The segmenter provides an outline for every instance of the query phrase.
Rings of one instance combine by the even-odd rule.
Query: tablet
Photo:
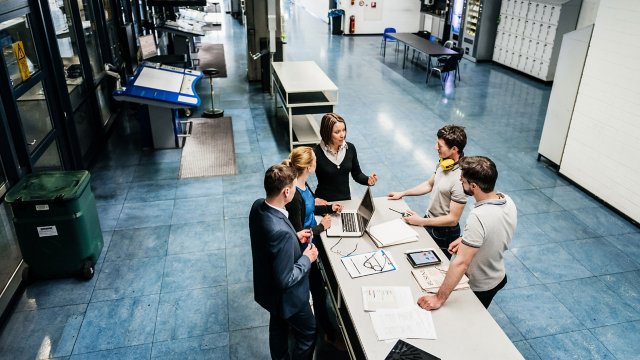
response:
[[[440,264],[442,262],[437,255],[434,250],[425,250],[412,252],[407,253],[407,258],[413,267],[418,267],[430,265]]]

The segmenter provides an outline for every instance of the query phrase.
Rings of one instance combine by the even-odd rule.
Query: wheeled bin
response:
[[[87,280],[93,277],[95,265],[103,248],[103,240],[95,200],[89,184],[90,176],[89,171],[55,171],[27,175],[21,180],[6,194],[5,201],[10,204],[13,214],[13,221],[20,249],[28,270],[23,276],[32,279],[45,279],[78,275]]]

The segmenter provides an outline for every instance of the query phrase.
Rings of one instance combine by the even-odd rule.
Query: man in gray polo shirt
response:
[[[503,254],[511,241],[517,224],[517,211],[514,202],[506,195],[495,191],[494,188],[498,174],[495,164],[488,158],[479,156],[461,158],[459,162],[462,174],[460,178],[465,194],[473,196],[476,202],[467,219],[463,235],[452,243],[448,249],[450,253],[456,254],[451,263],[442,285],[436,295],[428,295],[418,298],[418,305],[427,310],[435,310],[442,306],[462,277],[466,273],[469,279],[469,285],[483,305],[488,308],[495,294],[507,284],[507,278],[504,263]]]
[[[396,200],[406,196],[413,196],[431,193],[431,197],[428,209],[424,217],[418,216],[415,212],[408,210],[403,218],[408,224],[423,226],[448,258],[450,255],[447,251],[450,244],[460,236],[459,220],[466,204],[467,200],[460,182],[460,168],[457,162],[462,155],[467,139],[464,127],[455,125],[447,125],[437,131],[437,140],[435,148],[440,158],[440,162],[432,176],[426,181],[410,189],[400,192],[392,192],[387,195],[390,200]]]

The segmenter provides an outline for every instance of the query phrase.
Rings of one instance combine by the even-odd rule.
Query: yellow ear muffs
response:
[[[448,159],[440,159],[439,164],[441,168],[445,171],[449,171],[453,169],[456,164],[456,163],[454,160],[450,159],[446,158]]]

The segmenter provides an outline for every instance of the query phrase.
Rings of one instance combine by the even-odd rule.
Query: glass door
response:
[[[0,313],[4,311],[14,293],[20,281],[21,277],[17,272],[22,261],[22,257],[19,248],[11,220],[11,212],[8,206],[2,200],[7,190],[6,174],[0,158]]]
[[[9,78],[11,97],[3,95],[3,103],[8,119],[19,119],[19,122],[9,122],[13,126],[14,140],[16,144],[25,144],[26,152],[30,160],[31,171],[61,169],[61,160],[53,124],[49,98],[56,96],[47,92],[44,82],[45,77],[42,70],[42,62],[37,51],[32,31],[33,27],[29,13],[0,23],[0,45],[2,52],[0,56]],[[39,161],[44,154],[48,155],[43,161]]]

